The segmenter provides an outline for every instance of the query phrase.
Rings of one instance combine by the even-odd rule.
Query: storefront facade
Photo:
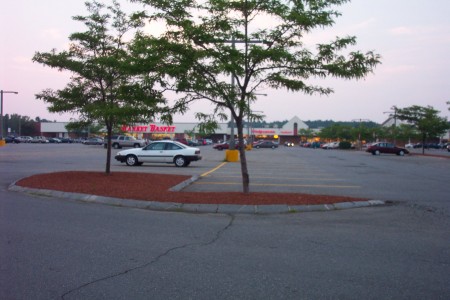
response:
[[[147,124],[127,124],[122,126],[121,130],[125,133],[139,138],[143,138],[151,140],[170,139],[180,139],[184,138],[188,139],[196,139],[200,138],[197,127],[199,123],[175,123],[172,125],[168,125],[160,123],[151,123]],[[283,143],[286,141],[298,143],[301,139],[297,132],[301,129],[308,129],[307,125],[297,117],[294,117],[281,128],[260,128],[244,127],[244,138],[251,138],[254,140],[264,139],[277,141]],[[53,123],[40,123],[41,135],[48,137],[68,137],[77,138],[73,133],[69,133],[65,127],[69,123],[61,122],[55,122]],[[209,138],[216,142],[230,139],[231,133],[231,129],[227,123],[219,123],[215,133],[205,138]],[[237,138],[237,128],[234,129],[235,138]]]

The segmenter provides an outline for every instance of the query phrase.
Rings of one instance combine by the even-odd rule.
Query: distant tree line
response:
[[[372,121],[365,121],[361,122],[357,121],[344,121],[322,120],[309,120],[303,122],[311,129],[317,129],[329,127],[333,125],[337,124],[354,128],[362,125],[368,128],[375,128],[381,125],[377,123]],[[274,128],[280,128],[284,126],[289,120],[282,120],[284,121],[265,122],[267,121],[253,122],[251,123],[252,127],[265,128],[263,127]]]
[[[53,122],[46,119],[42,119],[38,116],[34,120],[27,116],[23,116],[16,114],[6,114],[3,118],[3,127],[5,130],[5,135],[26,136],[34,136],[39,134],[39,123],[44,122]],[[52,121],[55,122],[57,121]]]

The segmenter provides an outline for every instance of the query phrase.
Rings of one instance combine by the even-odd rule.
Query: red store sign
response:
[[[151,124],[147,126],[134,126],[124,125],[121,127],[122,131],[131,132],[140,132],[161,133],[174,133],[175,131],[176,126],[158,126],[154,124]]]
[[[256,129],[251,131],[253,132],[251,133],[256,134],[276,134],[275,130],[264,130]]]

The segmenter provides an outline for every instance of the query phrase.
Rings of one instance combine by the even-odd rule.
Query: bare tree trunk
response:
[[[107,145],[106,143],[107,149],[106,168],[105,172],[106,174],[110,174],[111,164],[111,142],[112,130],[112,126],[108,125],[107,126]]]
[[[425,147],[426,137],[424,133],[422,136],[422,153],[424,156],[425,152]]]
[[[236,123],[238,131],[239,150],[240,156],[241,169],[243,188],[243,193],[249,194],[250,190],[250,186],[249,188],[250,183],[249,174],[247,164],[246,155],[243,136],[243,125],[242,118],[238,119],[240,120],[236,120]]]

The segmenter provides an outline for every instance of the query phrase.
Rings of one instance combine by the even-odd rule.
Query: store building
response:
[[[151,123],[149,124],[129,124],[121,126],[121,130],[126,133],[141,138],[145,138],[151,140],[185,138],[199,138],[198,134],[197,123],[176,123],[169,125],[158,123]],[[250,136],[255,140],[262,139],[275,140],[282,143],[287,141],[297,143],[301,140],[297,132],[301,129],[306,129],[309,127],[301,120],[296,116],[289,120],[282,128],[260,128],[244,127],[244,138],[249,138]],[[65,126],[69,123],[63,122],[54,122],[50,123],[40,123],[40,127],[41,135],[47,137],[56,137],[60,138],[64,137],[79,138],[73,133],[69,133]],[[230,139],[231,132],[231,128],[228,123],[219,123],[215,133],[208,137],[216,142]],[[237,130],[235,127],[234,132],[237,139]],[[86,131],[86,136],[89,135]]]

